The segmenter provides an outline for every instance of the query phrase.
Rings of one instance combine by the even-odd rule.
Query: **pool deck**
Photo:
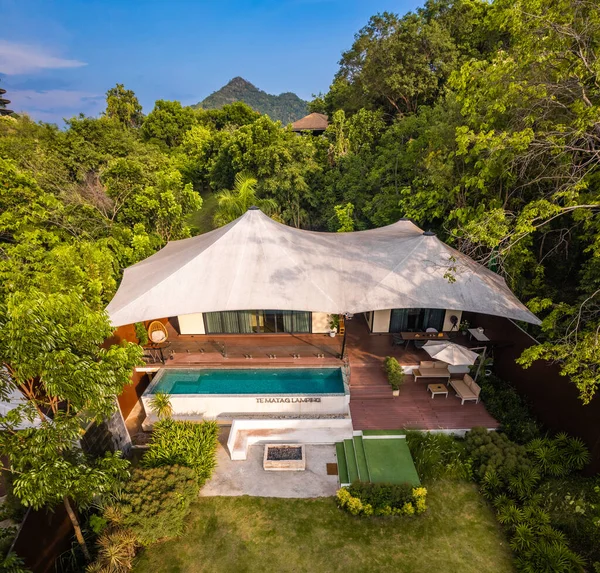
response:
[[[281,334],[210,336],[205,335],[183,336],[178,334],[173,324],[167,323],[170,345],[164,350],[165,364],[157,363],[156,367],[227,367],[232,368],[275,367],[335,367],[347,362],[350,366],[350,407],[354,429],[359,430],[391,430],[403,428],[425,430],[465,430],[477,426],[496,428],[500,425],[486,410],[484,404],[466,403],[462,406],[451,388],[447,398],[437,395],[433,400],[427,390],[427,385],[438,380],[421,379],[418,383],[408,374],[397,398],[393,396],[382,367],[383,359],[388,355],[396,357],[403,366],[416,366],[422,360],[429,360],[429,355],[423,350],[393,346],[391,334],[370,335],[364,317],[358,315],[347,322],[346,361],[339,360],[342,338],[320,334],[286,335]],[[468,345],[468,341],[459,336],[456,342]],[[141,414],[132,411],[132,416]]]

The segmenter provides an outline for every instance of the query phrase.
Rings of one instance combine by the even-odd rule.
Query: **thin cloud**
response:
[[[10,89],[10,95],[11,103],[10,107],[19,113],[24,112],[37,120],[57,123],[61,123],[62,118],[68,118],[82,113],[93,116],[100,112],[103,106],[104,95],[89,92],[73,90],[17,90]]]
[[[87,65],[86,63],[76,60],[62,58],[49,54],[45,48],[26,44],[12,42],[4,40],[0,40],[0,73],[8,75],[13,75],[26,74],[46,69],[54,69],[75,68]]]
[[[33,109],[47,110],[80,108],[82,109],[103,99],[103,95],[89,92],[72,90],[10,90],[10,95],[13,101],[12,108],[19,107],[24,110]]]

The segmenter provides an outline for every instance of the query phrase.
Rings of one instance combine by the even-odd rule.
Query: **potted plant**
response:
[[[331,337],[335,337],[338,331],[339,327],[339,315],[335,314],[331,314],[333,315],[330,315],[330,323],[329,321],[330,330],[329,334]]]
[[[459,329],[463,335],[466,335],[470,325],[468,321],[464,320],[460,322]]]
[[[388,381],[392,388],[393,396],[399,396],[399,392],[404,380],[405,375],[401,365],[399,363],[396,358],[390,357],[389,356],[385,358],[384,365],[386,372]]]

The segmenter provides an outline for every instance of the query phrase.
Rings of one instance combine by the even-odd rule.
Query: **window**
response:
[[[445,314],[445,309],[427,309],[414,308],[410,309],[392,309],[390,320],[390,332],[396,333],[399,332],[424,331],[428,328],[434,328],[439,331],[442,331]]]
[[[243,311],[229,311],[204,313],[205,329],[206,334],[236,334],[259,333],[310,333],[312,324],[312,314],[308,312],[271,310],[247,310]]]

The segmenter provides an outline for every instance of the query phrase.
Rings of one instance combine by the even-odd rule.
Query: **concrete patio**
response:
[[[326,463],[337,463],[335,445],[306,445],[306,469],[302,471],[264,471],[263,466],[264,445],[254,445],[249,448],[247,459],[243,461],[232,461],[224,445],[228,435],[228,428],[222,428],[217,454],[217,466],[210,481],[205,484],[201,491],[200,496],[240,496],[245,495],[263,497],[300,498],[328,497],[335,495],[338,484],[338,475],[327,475]]]

